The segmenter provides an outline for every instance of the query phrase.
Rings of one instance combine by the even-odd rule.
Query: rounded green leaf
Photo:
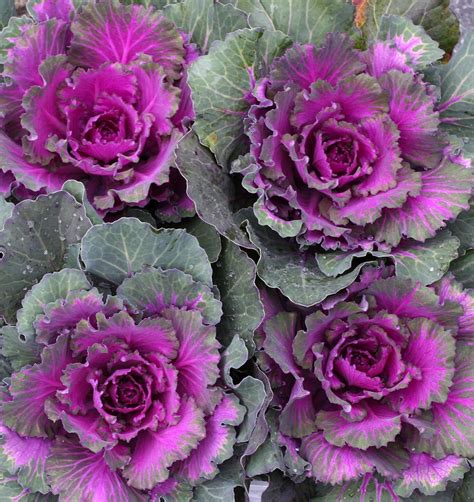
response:
[[[248,27],[246,16],[243,12],[235,8],[231,5],[227,5],[211,0],[185,0],[181,2],[166,6],[164,11],[165,16],[175,23],[175,25],[189,35],[191,42],[197,44],[203,53],[206,53],[213,41],[224,39],[227,33]]]
[[[259,70],[273,57],[280,55],[290,45],[290,40],[280,32],[264,32],[260,29],[242,29],[229,34],[223,42],[219,41],[215,42],[210,49],[209,54],[198,59],[191,67],[189,73],[189,83],[192,89],[196,119],[194,127],[203,145],[207,146],[215,155],[220,165],[227,166],[228,162],[238,156],[239,151],[245,145],[243,119],[251,104],[246,97],[253,88],[255,79],[259,78]]]
[[[249,13],[249,22],[252,27],[261,27],[272,30],[279,30],[291,37],[294,41],[305,44],[310,43],[317,44],[322,42],[326,34],[330,32],[343,32],[349,30],[352,24],[353,14],[353,8],[350,3],[343,0],[297,0],[232,0],[233,5]]]
[[[86,266],[86,271],[96,276],[118,285],[126,278],[141,270],[145,267],[159,267],[163,269],[175,268],[191,275],[195,280],[208,284],[212,284],[212,270],[205,251],[200,247],[197,239],[193,236],[180,229],[154,229],[150,224],[142,222],[134,218],[122,218],[112,223],[106,223],[92,227],[84,237],[82,243],[81,256]]]
[[[294,303],[304,306],[312,306],[322,301],[330,295],[334,294],[352,284],[357,278],[362,267],[374,262],[368,262],[360,264],[348,273],[335,277],[330,277],[323,274],[318,265],[314,256],[302,252],[268,228],[258,225],[250,212],[245,212],[248,222],[247,229],[251,241],[259,250],[260,256],[257,266],[257,272],[259,276],[269,287],[277,288]]]
[[[4,229],[0,233],[0,282],[2,286],[0,293],[0,314],[9,320],[13,320],[21,299],[30,288],[47,273],[59,270],[63,267],[65,256],[70,245],[79,242],[91,225],[83,207],[68,193],[60,191],[49,195],[41,196],[34,200],[27,200],[20,203],[14,208],[12,215],[5,223]]]

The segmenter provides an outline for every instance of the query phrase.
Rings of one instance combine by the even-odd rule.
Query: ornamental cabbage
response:
[[[388,275],[383,269],[369,269],[349,288],[345,302],[338,298],[305,317],[300,313],[281,311],[270,316],[263,325],[260,362],[270,379],[274,392],[273,406],[281,410],[278,421],[279,442],[293,461],[304,459],[309,464],[308,476],[323,483],[347,485],[365,475],[363,486],[373,479],[397,499],[397,495],[407,498],[416,489],[429,496],[444,490],[448,481],[460,480],[469,467],[467,459],[474,455],[474,441],[470,430],[474,414],[474,333],[473,329],[474,299],[449,276],[432,286],[425,287]]]
[[[257,81],[247,99],[251,104],[245,120],[245,131],[250,143],[250,155],[233,169],[244,174],[243,184],[247,190],[258,195],[254,210],[260,224],[269,226],[283,237],[295,237],[301,245],[319,244],[326,250],[378,249],[388,251],[406,238],[424,241],[469,206],[472,183],[472,174],[467,161],[455,153],[439,129],[440,121],[436,92],[416,69],[424,52],[423,42],[415,37],[406,40],[401,36],[373,43],[366,51],[355,50],[347,35],[329,33],[322,47],[295,45],[274,61],[267,75]]]
[[[179,495],[181,500],[191,500],[193,487],[217,475],[219,464],[232,456],[236,425],[242,421],[245,409],[223,383],[220,373],[220,345],[216,338],[216,326],[222,315],[222,303],[215,298],[212,286],[194,278],[199,275],[210,277],[211,269],[196,239],[180,230],[165,230],[154,233],[149,226],[132,219],[122,219],[112,224],[93,227],[81,242],[84,250],[99,238],[103,250],[110,235],[124,240],[127,232],[141,230],[134,242],[146,235],[158,246],[157,263],[174,250],[167,260],[192,272],[193,276],[175,267],[146,268],[119,281],[115,294],[106,296],[91,284],[83,271],[67,269],[45,275],[26,295],[17,316],[17,328],[10,326],[3,329],[3,354],[10,359],[15,370],[1,395],[1,458],[13,478],[27,493],[58,494],[63,501],[120,502],[155,500]],[[115,281],[120,267],[112,258],[105,264]],[[82,253],[85,264],[98,263],[95,247],[92,254]],[[180,253],[191,253],[186,262],[179,258]]]
[[[0,115],[1,189],[5,193],[16,187],[16,195],[20,195],[19,186],[35,192],[58,190],[69,179],[80,180],[85,184],[89,198],[100,212],[117,211],[127,205],[145,206],[151,199],[157,200],[162,216],[171,220],[194,213],[193,203],[186,197],[184,181],[172,166],[174,149],[194,114],[187,83],[186,65],[196,57],[195,51],[173,24],[159,12],[137,5],[125,6],[116,1],[91,2],[75,11],[70,0],[59,2],[42,2],[32,6],[37,22],[28,18],[12,19],[4,34],[3,83],[0,87]]]

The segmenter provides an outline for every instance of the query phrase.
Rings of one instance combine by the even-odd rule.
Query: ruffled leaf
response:
[[[180,463],[174,471],[177,475],[186,479],[192,484],[196,484],[201,478],[208,479],[213,479],[218,472],[218,465],[233,456],[233,446],[235,442],[235,431],[233,426],[239,425],[242,422],[245,410],[238,402],[235,396],[225,394],[211,416],[206,419],[206,436],[199,444],[196,449],[192,451],[188,457]]]
[[[375,469],[384,476],[391,478],[397,478],[401,470],[407,467],[408,463],[406,453],[396,448],[370,448],[364,451],[347,446],[337,447],[327,442],[324,438],[322,433],[318,432],[302,439],[301,452],[310,463],[312,467],[312,476],[317,480],[325,483],[338,484],[356,479],[366,473],[370,473]]]
[[[84,0],[27,0],[27,9],[31,16],[40,22],[53,18],[61,19],[68,22],[70,17],[74,12],[74,8],[84,2]]]
[[[469,200],[471,196],[472,176],[472,170],[445,160],[435,169],[424,171],[421,176],[422,186],[419,195],[408,198],[406,202],[400,209],[384,209],[381,218],[373,224],[376,239],[385,242],[394,246],[398,245],[402,237],[412,238],[418,241],[423,241],[436,235],[437,230],[445,226],[447,221],[454,219],[461,211],[469,208]]]
[[[81,256],[88,272],[118,285],[127,277],[131,277],[134,272],[141,271],[144,266],[167,268],[176,268],[190,274],[195,279],[206,284],[212,284],[212,272],[210,264],[204,251],[199,245],[197,239],[182,230],[166,229],[156,230],[148,224],[133,218],[123,218],[114,222],[94,226],[83,239],[82,244]]]
[[[452,334],[428,319],[419,318],[406,321],[406,326],[410,334],[407,343],[402,352],[403,361],[420,371],[416,378],[412,379],[406,388],[393,392],[387,397],[393,407],[403,413],[412,413],[418,409],[429,409],[434,402],[441,403],[446,400],[452,381],[454,370],[455,340]]]
[[[73,361],[68,345],[68,339],[67,335],[61,335],[55,343],[45,348],[42,352],[40,363],[19,371],[13,374],[9,389],[12,399],[2,404],[2,415],[4,423],[13,430],[24,436],[47,437],[52,428],[52,424],[45,413],[44,408],[47,399],[52,396],[62,387],[61,378],[63,370]]]
[[[404,158],[418,165],[433,168],[437,166],[442,158],[443,143],[437,133],[439,122],[438,114],[434,109],[434,100],[427,92],[425,87],[414,80],[413,75],[393,70],[379,77],[379,81],[382,87],[389,95],[390,116],[397,126],[400,133],[399,145]]]
[[[215,298],[211,290],[207,285],[194,281],[190,275],[176,269],[166,270],[148,268],[142,272],[138,272],[131,277],[124,280],[117,290],[117,296],[122,299],[134,310],[143,312],[147,316],[153,316],[159,314],[169,307],[177,307],[201,312],[205,323],[213,325],[218,323],[222,315],[222,309],[221,302]]]
[[[474,455],[474,438],[472,434],[472,423],[474,419],[474,369],[472,362],[474,355],[474,347],[458,341],[453,382],[450,388],[447,400],[443,403],[435,403],[431,406],[432,424],[436,431],[430,438],[416,433],[408,444],[419,451],[428,453],[435,458],[442,458],[447,455],[453,454],[469,458]]]
[[[0,170],[7,175],[13,175],[15,179],[31,191],[37,192],[47,187],[49,191],[60,190],[63,185],[68,179],[77,175],[77,169],[70,166],[61,166],[62,169],[50,170],[41,165],[29,162],[24,155],[22,147],[7,136],[4,132],[0,132]]]
[[[466,459],[450,455],[439,460],[431,457],[423,453],[412,453],[410,456],[410,465],[408,469],[404,471],[401,480],[396,482],[395,487],[396,493],[402,497],[410,497],[415,489],[426,495],[431,496],[438,492],[445,490],[446,486],[449,481],[455,482],[460,480],[469,469],[469,465]]]
[[[179,421],[175,424],[156,432],[149,431],[143,432],[138,436],[137,443],[131,456],[130,462],[124,469],[124,475],[130,485],[139,489],[151,489],[158,483],[166,480],[169,474],[168,469],[174,462],[187,458],[191,452],[205,436],[205,424],[202,411],[197,408],[192,399],[182,401],[181,407],[178,413]]]
[[[312,476],[323,483],[337,484],[354,479],[367,472],[371,472],[373,468],[373,464],[364,457],[364,451],[346,446],[341,448],[332,445],[325,440],[322,433],[316,432],[302,439],[301,451],[304,457],[310,462],[312,470]]]
[[[147,54],[157,63],[161,65],[173,78],[179,78],[185,53],[182,38],[174,25],[159,12],[144,8],[138,5],[124,6],[115,1],[109,1],[96,4],[92,3],[81,10],[72,24],[73,39],[69,53],[69,59],[72,64],[85,67],[98,68],[104,63],[116,62],[123,64],[127,64],[136,59],[139,54]]]
[[[460,284],[455,281],[452,277],[448,275],[435,285],[441,304],[446,305],[453,302],[462,307],[462,313],[458,316],[457,321],[458,330],[456,335],[456,339],[461,341],[468,342],[474,341],[474,296],[471,290],[464,290]]]
[[[68,502],[79,500],[87,500],[91,502],[114,502],[118,501],[137,502],[144,502],[148,499],[141,493],[127,485],[118,472],[111,470],[106,460],[104,452],[94,453],[78,444],[59,438],[52,447],[50,456],[47,462],[47,475],[52,487],[52,493],[61,494],[61,498]]]
[[[180,395],[191,396],[199,407],[205,409],[209,406],[211,401],[209,387],[215,384],[219,374],[218,364],[220,359],[219,354],[219,344],[216,339],[215,327],[205,325],[199,312],[187,312],[171,308],[163,312],[163,316],[170,320],[179,343],[177,355],[173,362],[173,366],[178,370],[178,391]]]
[[[22,301],[22,307],[17,314],[17,323],[18,331],[26,337],[33,337],[35,333],[35,322],[38,316],[44,312],[44,307],[60,299],[65,299],[70,292],[76,290],[89,290],[91,285],[83,272],[78,270],[70,269],[65,269],[43,276],[39,283],[34,285],[27,293]]]
[[[459,318],[462,314],[462,308],[456,303],[447,298],[441,299],[433,288],[424,287],[410,281],[396,277],[378,280],[368,285],[366,294],[374,297],[376,301],[377,310],[385,310],[402,318],[408,318],[412,319],[421,318],[427,318],[451,331],[453,336],[457,332]]]
[[[410,20],[403,17],[390,15],[382,17],[378,38],[389,42],[400,52],[406,57],[408,62],[418,69],[429,65],[442,58],[444,53],[439,47],[438,43],[431,39],[426,33],[422,26],[416,25]]]
[[[79,242],[91,224],[85,213],[84,209],[68,194],[64,192],[58,192],[47,196],[41,196],[35,201],[30,200],[22,202],[16,206],[10,219],[6,221],[4,229],[0,233],[0,247],[1,255],[0,280],[2,287],[0,294],[0,314],[9,319],[13,319],[20,302],[26,291],[47,273],[59,270],[63,267],[65,255],[70,245]]]
[[[34,492],[38,492],[46,494],[50,491],[46,478],[45,467],[47,457],[49,456],[51,441],[38,438],[29,438],[21,437],[13,431],[1,425],[0,430],[3,436],[0,447],[0,456],[2,463],[11,474],[16,474],[18,482],[24,487],[29,489]]]
[[[430,0],[426,2],[419,2],[411,0],[399,0],[395,2],[388,0],[378,0],[373,5],[366,2],[358,2],[359,6],[356,15],[356,25],[360,28],[367,37],[373,38],[377,37],[382,26],[382,17],[385,15],[395,15],[402,16],[413,21],[415,25],[421,24],[432,38],[440,42],[441,47],[446,51],[450,51],[458,38],[458,23],[453,13],[449,8],[449,2],[445,0]]]
[[[323,430],[324,438],[333,445],[341,447],[346,445],[366,451],[370,447],[375,447],[380,448],[395,440],[401,429],[401,417],[400,413],[395,412],[385,405],[376,403],[360,407],[360,412],[366,415],[359,421],[350,421],[345,419],[340,410],[332,411],[321,411],[317,413],[316,423],[319,428]]]

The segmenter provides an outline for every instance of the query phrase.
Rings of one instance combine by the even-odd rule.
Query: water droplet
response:
[[[43,254],[46,255],[48,255],[48,251],[49,250],[45,249]]]
[[[430,267],[429,270],[431,272],[435,271],[434,270],[434,267]]]
[[[28,220],[27,223],[28,228],[32,229],[33,227],[34,229],[34,225],[35,225],[33,221],[32,220]]]

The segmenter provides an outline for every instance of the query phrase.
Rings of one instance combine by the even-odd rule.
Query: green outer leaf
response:
[[[196,237],[201,247],[205,250],[209,260],[211,263],[215,263],[218,259],[222,249],[221,239],[219,234],[213,226],[206,223],[198,217],[192,219],[184,222],[182,224],[188,233]]]
[[[474,502],[474,470],[472,466],[470,471],[465,474],[463,482],[461,486],[454,495],[454,502]]]
[[[380,494],[377,494],[376,485],[374,484],[379,482],[374,478],[369,481],[365,494],[361,493],[361,482],[356,481],[345,483],[341,486],[337,486],[331,487],[329,492],[311,499],[311,502],[372,502],[376,500],[379,502],[393,502],[393,498],[389,491],[384,487],[380,490]]]
[[[74,180],[69,180],[62,185],[62,190],[71,194],[75,198],[77,202],[84,206],[87,215],[90,220],[93,224],[100,224],[104,221],[95,210],[88,200],[87,197],[85,187],[80,181]]]
[[[249,358],[249,354],[244,342],[237,334],[222,355],[222,367],[224,380],[229,387],[233,389],[234,393],[240,398],[241,402],[247,409],[247,413],[240,427],[237,439],[238,443],[248,441],[255,427],[256,420],[266,401],[266,392],[264,382],[251,376],[246,376],[237,384],[235,384],[231,375],[231,370],[237,370],[243,366]]]
[[[247,19],[245,14],[231,5],[226,5],[214,2],[214,0],[184,0],[184,1],[165,7],[164,12],[165,16],[175,23],[175,25],[186,33],[190,35],[191,42],[197,44],[203,53],[206,53],[214,40],[223,40],[227,33],[248,27]]]
[[[466,254],[455,260],[451,263],[450,267],[450,271],[454,274],[455,278],[463,284],[464,288],[474,288],[474,250],[468,250]]]
[[[438,60],[443,57],[444,52],[439,48],[439,44],[430,38],[422,27],[415,25],[411,20],[398,16],[391,15],[387,16],[383,16],[381,20],[380,31],[378,36],[380,40],[392,39],[396,36],[401,36],[406,43],[413,37],[417,37],[421,40],[421,44],[417,44],[414,48],[415,52],[420,53],[420,57],[416,66],[419,68],[426,66]]]
[[[404,242],[390,253],[372,251],[340,252],[340,251],[316,254],[316,260],[321,271],[327,276],[336,277],[350,269],[354,259],[390,258],[395,262],[396,275],[402,278],[406,278],[425,285],[431,284],[441,278],[447,271],[451,262],[458,256],[459,239],[446,230],[441,232],[435,237],[423,243],[410,240]]]
[[[143,271],[136,273],[130,278],[126,278],[117,289],[117,296],[123,299],[133,310],[146,311],[148,305],[153,304],[159,296],[165,305],[173,305],[185,308],[189,302],[194,303],[197,297],[201,300],[193,307],[200,310],[206,323],[213,325],[218,323],[222,315],[221,302],[215,298],[211,290],[207,285],[194,281],[190,275],[176,269],[164,270],[153,268],[148,268]]]
[[[464,250],[474,248],[474,206],[471,205],[471,208],[467,211],[462,212],[453,222],[448,225],[449,230],[460,240],[460,250]]]
[[[243,472],[237,455],[224,463],[220,467],[220,472],[217,477],[198,486],[195,490],[193,502],[233,502],[236,500],[234,496],[234,489],[238,487],[243,487],[244,483]]]
[[[216,41],[210,49],[209,54],[198,59],[189,69],[189,84],[192,88],[196,119],[194,127],[202,143],[214,153],[219,164],[227,167],[228,162],[237,156],[245,146],[244,138],[243,119],[250,105],[250,101],[246,97],[253,87],[253,80],[259,77],[257,67],[261,65],[262,53],[271,53],[273,57],[278,55],[291,43],[276,32],[264,32],[260,29],[242,29],[227,35],[224,42]],[[269,46],[276,46],[281,50],[268,51]],[[272,45],[267,39],[273,39],[278,42]]]
[[[69,292],[76,290],[88,290],[92,287],[84,273],[80,270],[64,268],[60,271],[47,274],[36,284],[28,291],[22,301],[22,308],[17,311],[17,326],[19,333],[23,335],[27,338],[34,337],[35,332],[34,325],[37,316],[44,311],[44,306],[66,297]]]
[[[220,291],[224,314],[218,328],[218,338],[224,346],[228,346],[234,336],[238,335],[246,341],[247,347],[253,348],[253,332],[260,324],[264,316],[263,306],[255,283],[256,277],[256,265],[238,246],[226,240],[223,244],[223,251],[217,264],[214,277],[215,283]]]
[[[307,307],[317,304],[329,296],[345,288],[354,282],[362,267],[373,262],[362,263],[346,274],[334,278],[324,275],[319,268],[314,257],[292,248],[290,243],[266,227],[258,226],[251,212],[245,211],[248,223],[247,229],[252,243],[256,245],[260,252],[260,256],[257,266],[257,271],[260,278],[271,288],[277,288],[294,303]]]
[[[10,18],[15,15],[16,12],[14,0],[3,0],[0,4],[0,28],[7,25]]]
[[[291,37],[295,41],[304,44],[308,43],[319,44],[324,40],[326,34],[330,32],[344,32],[351,28],[353,17],[353,8],[350,3],[343,0],[296,0],[226,0],[238,8],[248,13],[250,27],[261,27],[271,30],[279,30]]]
[[[8,202],[4,199],[5,198],[0,196],[0,230],[3,229],[5,221],[9,218],[10,218],[14,207],[14,203]]]
[[[279,472],[277,471],[270,474],[269,479],[269,487],[263,492],[261,502],[268,502],[285,501],[300,502],[313,501],[315,496],[325,489],[325,486],[319,483],[315,483],[314,480],[307,479],[302,482],[292,482],[290,478],[284,476]]]
[[[4,229],[0,233],[0,250],[3,256],[0,260],[0,283],[2,287],[0,291],[0,314],[13,321],[20,302],[27,290],[47,273],[59,270],[63,267],[65,254],[69,245],[79,242],[91,224],[85,213],[84,207],[77,203],[72,196],[65,192],[61,191],[48,195],[40,196],[35,200],[27,200],[20,203],[14,208],[12,215],[5,223]]]
[[[0,333],[2,336],[2,355],[10,361],[12,368],[16,371],[27,365],[39,362],[40,358],[40,354],[44,346],[37,344],[33,338],[30,338],[25,341],[21,340],[16,327],[12,326],[5,326],[0,329]]]
[[[285,464],[282,450],[279,445],[278,436],[278,421],[277,412],[271,410],[266,414],[268,422],[270,434],[266,441],[262,444],[250,458],[246,466],[246,472],[247,476],[252,477],[273,472],[277,469],[283,472],[285,471]]]
[[[365,22],[362,28],[363,33],[370,38],[378,38],[381,27],[381,19],[383,15],[397,15],[412,20],[415,24],[423,26],[427,31],[428,35],[440,43],[442,49],[446,51],[451,50],[457,38],[458,30],[458,24],[456,18],[449,9],[449,0],[370,0],[365,11]]]
[[[455,237],[448,231],[444,230],[439,233],[436,237],[428,240],[424,243],[409,241],[396,248],[392,253],[395,263],[397,277],[411,279],[426,285],[430,284],[440,279],[447,271],[451,262],[458,256],[459,239]]]
[[[130,277],[147,266],[167,269],[176,268],[190,274],[195,280],[208,284],[212,284],[212,270],[205,251],[200,247],[196,238],[179,229],[155,229],[150,225],[133,218],[122,218],[112,223],[106,223],[92,227],[87,233],[82,241],[81,256],[86,266],[86,271],[117,285],[121,283],[126,277]]]
[[[444,128],[450,133],[460,137],[466,144],[464,151],[474,162],[474,92],[473,88],[474,76],[474,32],[471,30],[463,34],[462,41],[456,48],[449,62],[445,65],[441,66],[440,70],[441,78],[440,82],[441,92],[441,103],[448,103],[452,100],[455,100],[448,108],[441,113],[442,118],[449,121]]]
[[[187,189],[188,195],[194,202],[198,216],[207,223],[215,228],[219,233],[239,246],[249,248],[253,247],[245,233],[240,227],[234,216],[232,205],[235,198],[235,190],[231,177],[222,170],[216,163],[212,154],[200,144],[195,134],[189,133],[179,142],[176,154],[176,163],[179,170],[187,182]]]

